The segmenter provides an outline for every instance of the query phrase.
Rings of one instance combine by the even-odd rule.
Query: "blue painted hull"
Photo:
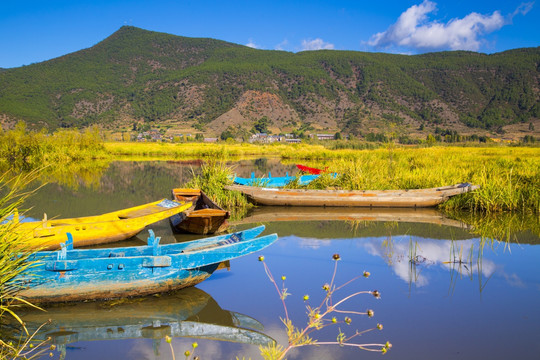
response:
[[[236,184],[249,186],[270,187],[283,187],[298,178],[294,176],[272,177],[270,173],[268,177],[259,178],[255,178],[253,172],[251,178],[235,177],[233,181]],[[299,185],[306,185],[320,176],[321,175],[303,175],[298,177]]]
[[[148,246],[107,249],[69,250],[65,248],[59,251],[35,253],[34,259],[39,261],[36,266],[15,280],[24,288],[18,295],[35,303],[67,301],[76,301],[92,299],[104,299],[158,293],[195,285],[209,277],[218,267],[221,262],[243,256],[265,248],[277,240],[277,235],[273,234],[261,237],[257,237],[265,228],[258,227],[246,231],[183,243],[159,245],[159,238],[150,237]]]

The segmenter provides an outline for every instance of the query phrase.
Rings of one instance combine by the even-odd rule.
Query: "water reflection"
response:
[[[393,222],[426,223],[440,225],[451,226],[463,229],[468,229],[467,223],[461,221],[452,219],[446,216],[442,212],[429,208],[418,209],[378,208],[371,209],[367,208],[327,207],[302,207],[280,206],[262,206],[251,209],[245,217],[236,223],[240,224],[270,222],[295,221],[323,221],[336,220],[354,222]]]
[[[145,338],[143,339],[153,339],[153,349],[155,356],[159,355],[161,341],[166,337],[186,337],[200,339],[208,339],[258,345],[264,345],[274,340],[263,333],[263,325],[258,321],[246,315],[222,309],[210,295],[202,290],[193,287],[165,295],[105,302],[96,302],[64,304],[46,308],[46,312],[36,310],[20,314],[30,332],[35,331],[42,324],[46,323],[36,335],[35,340],[51,339],[48,345],[55,345],[61,359],[69,358],[69,350],[77,347],[73,345],[81,342]]]
[[[317,209],[259,207],[234,226],[239,230],[264,222],[268,233],[277,232],[281,239],[264,253],[273,270],[287,276],[287,286],[291,291],[290,308],[299,325],[305,321],[305,304],[300,300],[303,293],[315,297],[331,271],[329,260],[334,253],[340,253],[343,259],[339,264],[342,284],[367,269],[373,273],[369,279],[362,279],[359,290],[379,289],[383,298],[372,305],[367,298],[350,305],[362,311],[368,306],[374,306],[376,318],[364,320],[384,323],[385,329],[378,335],[393,342],[394,348],[389,355],[405,359],[479,359],[529,358],[540,350],[536,337],[540,330],[540,313],[537,309],[540,285],[538,268],[540,224],[538,215],[497,214],[493,216],[465,213],[444,214],[435,210],[384,211],[363,209]],[[72,188],[69,181],[52,180],[29,200],[27,207],[33,207],[28,215],[41,218],[46,210],[49,218],[93,215],[169,197],[171,189],[191,179],[192,170],[197,171],[198,163],[149,161],[112,162],[101,172],[92,173],[99,179],[90,181],[91,175],[79,175],[78,188]],[[212,294],[222,303],[256,317],[268,329],[279,329],[271,334],[286,343],[279,318],[282,314],[282,305],[254,257],[235,259],[231,271],[199,284],[200,288]],[[77,359],[114,358],[146,359],[156,357],[150,340],[103,341],[79,342],[66,345],[67,355]],[[238,176],[248,176],[254,170],[257,176],[270,172],[275,176],[294,173],[294,164],[282,165],[277,158],[257,162],[253,159],[233,163]],[[230,342],[201,341],[199,349],[212,355],[203,358],[235,358],[231,354],[254,358],[260,357],[257,348]],[[358,349],[317,347],[304,349],[290,359],[330,358],[335,359],[380,358],[380,354],[358,353]],[[172,234],[168,221],[151,226],[164,242],[185,241],[194,237]],[[159,334],[167,319],[154,324],[149,315],[144,322],[144,335]],[[105,336],[119,336],[119,327],[126,331],[127,325],[95,325],[105,330]],[[148,234],[144,230],[139,236],[121,244],[125,246],[143,244]],[[191,342],[178,337],[179,342],[187,341],[185,348],[174,343],[178,359]],[[136,304],[128,304],[131,308],[124,317],[138,319]],[[336,333],[320,336],[323,341],[334,341]],[[94,309],[72,313],[73,319],[84,313],[93,313]],[[249,325],[240,328],[260,331],[260,327]],[[169,358],[163,344],[161,348],[162,358]],[[117,305],[109,313],[114,321]],[[50,314],[43,314],[42,320],[47,320]],[[189,315],[180,321],[191,321]],[[92,315],[86,318],[92,325]],[[64,341],[71,339],[64,333]]]
[[[496,264],[491,260],[483,258],[482,244],[479,239],[463,240],[458,242],[451,240],[434,240],[403,235],[390,238],[371,238],[362,244],[364,248],[370,255],[380,257],[388,264],[396,276],[408,283],[417,287],[423,287],[429,285],[430,281],[428,271],[433,271],[437,267],[449,272],[452,282],[458,277],[465,276],[470,278],[475,274],[484,278],[489,278],[495,272]]]
[[[29,203],[32,208],[28,215],[40,219],[46,211],[50,218],[94,215],[153,201],[162,198],[170,198],[170,192],[172,188],[180,187],[192,178],[193,173],[197,173],[202,161],[197,160],[187,161],[119,161],[111,162],[103,161],[81,164],[73,164],[69,167],[45,168],[38,184],[48,183],[44,188],[33,196]],[[537,214],[496,214],[490,216],[467,212],[442,213],[432,209],[402,210],[376,210],[362,209],[300,208],[258,207],[243,222],[256,222],[305,220],[389,221],[427,223],[445,225],[472,231],[479,236],[504,241],[514,241],[522,233],[529,231],[531,239],[537,239],[540,235],[540,220]],[[238,176],[248,177],[254,170],[256,176],[263,176],[271,172],[273,176],[283,176],[288,172],[292,175],[298,171],[293,164],[282,164],[278,158],[262,158],[227,162]],[[62,201],[58,198],[72,199],[76,201]]]

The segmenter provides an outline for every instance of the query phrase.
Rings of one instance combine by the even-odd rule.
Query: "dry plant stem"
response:
[[[35,346],[29,350],[25,352],[24,351],[29,345],[32,340],[35,336],[48,322],[46,322],[39,326],[37,330],[29,336],[27,338],[18,348],[16,348],[6,343],[0,339],[0,346],[8,349],[13,352],[13,359],[21,358],[25,359],[29,359],[38,358],[42,353],[46,351],[42,346],[46,344],[51,339],[49,338],[45,339]],[[25,326],[24,330],[28,333]]]
[[[285,297],[283,293],[279,288],[274,278],[265,262],[263,262],[263,265],[266,273],[270,280],[274,285],[279,295],[280,299],[281,299],[285,314],[286,320],[289,320],[289,317],[287,308],[285,302]]]
[[[171,351],[172,359],[173,360],[175,360],[175,356],[173,347],[171,342],[169,342],[169,346]]]
[[[324,318],[333,312],[348,314],[363,315],[371,316],[368,311],[364,312],[360,312],[348,310],[337,310],[337,307],[352,298],[362,294],[371,294],[379,298],[378,292],[370,291],[362,291],[356,292],[345,297],[334,304],[333,305],[332,296],[335,291],[341,289],[359,278],[360,276],[356,277],[341,285],[336,287],[334,284],[337,272],[337,262],[340,258],[338,254],[334,255],[335,264],[330,284],[325,284],[322,288],[326,291],[326,295],[319,306],[313,309],[307,305],[309,322],[302,330],[297,333],[288,316],[287,309],[285,302],[286,288],[280,289],[279,288],[267,265],[264,261],[264,257],[259,258],[263,263],[266,274],[275,287],[279,295],[286,313],[286,320],[282,319],[288,330],[288,345],[279,353],[278,360],[282,360],[291,349],[308,345],[335,345],[353,347],[367,351],[380,352],[386,353],[389,345],[381,344],[357,344],[349,341],[377,328],[368,329],[361,332],[357,330],[353,335],[346,337],[340,329],[339,333],[338,340],[329,342],[319,342],[309,338],[309,335],[315,331],[338,323],[335,318],[329,323],[323,324],[323,321],[330,321]],[[350,322],[346,320],[339,323],[345,323],[349,326]],[[326,309],[321,313],[321,309],[326,305]],[[304,298],[307,302],[308,297]]]
[[[357,312],[349,310],[345,311],[341,310],[338,310],[337,307],[349,299],[361,294],[370,294],[373,292],[369,291],[361,291],[352,294],[344,298],[333,305],[332,305],[330,309],[338,313],[344,313],[362,315],[367,315],[367,312]]]

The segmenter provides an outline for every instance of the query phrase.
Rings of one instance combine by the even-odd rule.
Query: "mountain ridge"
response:
[[[540,129],[540,47],[515,49],[489,55],[465,51],[440,52],[417,55],[404,55],[335,50],[304,51],[299,53],[271,50],[261,50],[210,38],[190,38],[125,26],[94,46],[39,63],[0,71],[0,119],[6,127],[21,120],[36,128],[84,127],[96,124],[107,129],[128,129],[144,124],[218,135],[227,129],[245,135],[262,119],[268,130],[275,133],[301,130],[345,133],[360,137],[368,133],[395,133],[421,137],[438,127],[458,130],[462,133],[502,133],[514,129],[519,132],[536,134],[535,128]]]

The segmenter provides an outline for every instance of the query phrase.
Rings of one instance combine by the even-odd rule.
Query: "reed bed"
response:
[[[391,148],[356,151],[354,158],[349,151],[336,151],[331,160],[322,162],[309,161],[306,165],[314,167],[324,167],[328,166],[328,170],[340,174],[335,179],[327,175],[310,184],[309,188],[324,188],[333,187],[353,190],[370,189],[376,190],[393,189],[410,189],[435,187],[466,182],[479,185],[480,189],[468,194],[452,198],[441,206],[445,209],[481,211],[489,213],[505,211],[536,213],[540,212],[540,152],[538,148],[522,148],[512,147],[488,148],[436,147],[430,148]]]
[[[227,166],[224,161],[216,160],[211,160],[201,166],[200,171],[196,171],[192,169],[193,178],[183,186],[190,188],[195,188],[200,189],[206,193],[213,201],[223,208],[231,212],[231,218],[234,220],[243,216],[252,205],[246,200],[242,193],[235,191],[229,191],[224,189],[224,185],[232,184],[232,180],[234,176],[233,168]]]
[[[49,165],[56,166],[73,162],[107,158],[109,156],[105,151],[102,140],[97,127],[90,128],[82,132],[75,130],[59,130],[52,134],[47,134],[44,132],[38,132],[28,131],[23,123],[19,123],[14,130],[5,132],[0,130],[0,167],[4,170],[10,169],[27,171]]]
[[[13,131],[0,133],[0,165],[25,170],[48,165],[67,168],[66,164],[81,164],[95,162],[97,158],[104,161],[121,160],[126,158],[163,159],[195,158],[200,159],[229,159],[252,157],[279,157],[285,162],[301,162],[313,167],[326,167],[340,175],[336,179],[324,176],[309,186],[317,188],[336,187],[346,189],[408,189],[434,187],[465,182],[481,185],[480,189],[471,194],[453,198],[442,206],[446,209],[463,209],[486,212],[514,211],[528,213],[538,213],[540,209],[540,147],[487,146],[483,147],[444,146],[434,147],[406,147],[392,143],[382,144],[376,149],[337,148],[333,149],[317,144],[297,144],[199,143],[113,142],[103,143],[96,128],[91,128],[83,132],[71,130],[61,130],[52,135],[29,132],[21,124]],[[217,196],[226,202],[235,203],[222,194]],[[210,189],[209,193],[219,194]]]
[[[16,314],[21,306],[34,306],[18,296],[21,285],[15,281],[15,277],[25,271],[31,270],[36,264],[28,259],[36,249],[16,232],[14,231],[19,223],[14,221],[19,215],[17,210],[31,193],[24,190],[35,177],[36,173],[30,173],[26,175],[20,175],[12,179],[5,172],[0,178],[0,191],[3,195],[0,199],[0,316],[1,323],[9,318],[18,322],[23,331],[23,335],[15,341],[5,341],[0,338],[0,358],[31,358],[40,352],[37,347],[31,346],[33,336],[27,332],[22,319]]]
[[[108,142],[103,145],[110,155],[117,157],[156,157],[173,159],[182,158],[227,158],[257,156],[278,156],[290,146],[286,144],[270,144],[228,143],[167,143],[145,142]]]

